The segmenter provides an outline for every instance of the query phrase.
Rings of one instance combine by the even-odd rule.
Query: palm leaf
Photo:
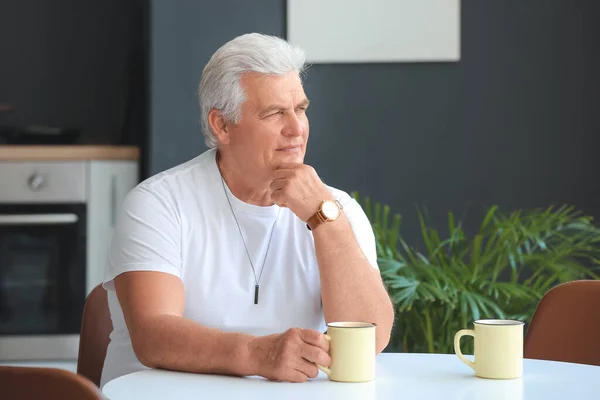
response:
[[[598,279],[600,272],[600,228],[593,223],[593,219],[570,205],[530,210],[517,210],[507,213],[501,212],[498,206],[492,206],[484,212],[478,230],[469,236],[464,232],[462,221],[456,219],[452,212],[448,213],[446,237],[429,221],[427,210],[419,210],[416,214],[425,251],[420,252],[401,235],[402,216],[392,213],[390,206],[373,203],[369,197],[362,199],[356,192],[352,196],[361,204],[372,226],[376,241],[378,261],[382,277],[398,314],[391,341],[395,350],[415,352],[453,352],[453,338],[456,331],[466,327],[477,318],[510,318],[529,322],[539,301],[546,291],[558,284],[575,279]]]

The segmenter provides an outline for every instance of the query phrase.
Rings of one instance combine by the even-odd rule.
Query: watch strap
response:
[[[312,231],[322,224],[327,221],[327,219],[320,209],[312,216],[312,217],[308,219],[307,224],[307,228]]]

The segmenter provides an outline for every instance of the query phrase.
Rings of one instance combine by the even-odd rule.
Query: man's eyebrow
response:
[[[310,100],[309,100],[306,98],[300,102],[297,106],[297,108],[300,107],[308,107],[310,103]]]
[[[279,110],[283,110],[287,109],[287,106],[279,104],[272,104],[261,110],[259,113],[260,116],[264,116],[268,114],[273,111]],[[304,99],[297,104],[296,108],[303,107],[308,107],[310,103],[309,99]]]
[[[259,115],[263,116],[268,114],[273,111],[278,110],[283,110],[287,107],[286,106],[277,104],[274,104],[270,105],[260,111]]]

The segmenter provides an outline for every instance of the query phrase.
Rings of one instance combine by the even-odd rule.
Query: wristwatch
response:
[[[325,222],[331,221],[335,221],[341,214],[343,208],[341,204],[338,200],[333,201],[329,200],[324,200],[321,204],[318,211],[311,217],[307,221],[307,228],[310,230],[314,230],[318,227]]]

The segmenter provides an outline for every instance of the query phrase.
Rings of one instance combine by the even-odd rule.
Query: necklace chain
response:
[[[221,180],[225,196],[235,221],[251,267],[253,272],[255,283],[254,304],[258,304],[259,285],[264,269],[274,230],[278,217],[280,209],[278,209],[276,216],[271,228],[271,232],[269,236],[269,239],[263,260],[260,272],[257,278],[256,271],[253,263],[240,225],[238,219],[234,210],[227,191],[224,179],[221,174]]]

